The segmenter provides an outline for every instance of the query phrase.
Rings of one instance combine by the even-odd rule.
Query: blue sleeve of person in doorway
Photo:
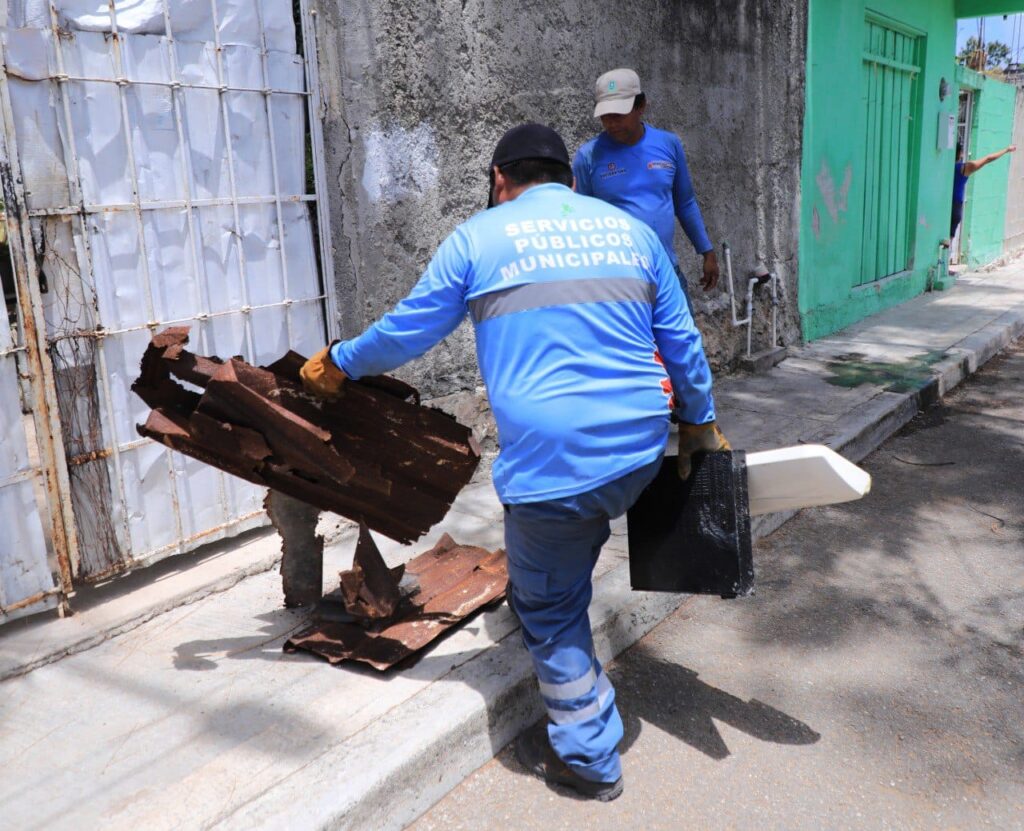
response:
[[[453,331],[466,315],[466,281],[469,270],[469,238],[457,228],[440,246],[420,279],[406,298],[380,320],[355,339],[336,343],[330,353],[332,361],[352,379],[387,372],[421,355]]]
[[[675,214],[690,241],[698,254],[703,254],[714,249],[708,236],[696,198],[686,160],[684,148],[679,137],[671,134],[678,158],[673,185],[673,201]]]

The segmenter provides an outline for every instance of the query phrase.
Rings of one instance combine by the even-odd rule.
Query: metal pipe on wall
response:
[[[752,327],[754,292],[755,286],[766,282],[770,284],[771,330],[771,340],[769,348],[773,348],[777,345],[778,335],[777,327],[778,305],[778,275],[774,272],[769,272],[762,263],[758,262],[752,275],[747,278],[747,286],[745,294],[745,317],[738,319],[736,313],[736,297],[732,272],[731,251],[727,242],[723,242],[722,246],[730,304],[732,327],[746,326],[746,358],[752,357]]]

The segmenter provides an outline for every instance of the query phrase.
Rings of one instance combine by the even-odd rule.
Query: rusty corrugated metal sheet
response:
[[[403,598],[395,611],[386,621],[376,621],[364,618],[361,622],[342,622],[322,620],[295,635],[284,644],[285,651],[308,651],[325,658],[334,665],[348,659],[363,662],[383,671],[419,651],[447,630],[481,608],[503,598],[508,577],[505,552],[500,549],[492,553],[475,546],[459,545],[446,533],[433,548],[417,556],[405,565],[405,575],[415,578],[419,592]],[[376,559],[386,569],[369,534],[360,543],[364,560]],[[354,614],[359,610],[345,603],[346,612]],[[390,570],[397,589],[398,570]],[[342,572],[342,585],[353,572]]]
[[[365,524],[361,522],[359,537],[353,561],[353,568],[340,574],[340,592],[346,612],[356,617],[371,620],[382,620],[390,618],[396,611],[401,600],[399,582],[404,572],[404,566],[399,566],[395,570],[389,569],[380,554]]]
[[[324,510],[339,513],[403,543],[411,543],[444,517],[453,499],[471,477],[480,458],[471,430],[438,410],[420,406],[417,390],[393,378],[379,377],[347,382],[338,401],[327,403],[303,391],[298,371],[305,359],[292,352],[268,367],[253,367],[239,358],[199,357],[187,351],[188,327],[172,327],[154,336],[142,359],[139,377],[132,388],[153,410],[138,433],[256,484],[268,486]],[[180,385],[174,377],[203,389],[201,394]]]

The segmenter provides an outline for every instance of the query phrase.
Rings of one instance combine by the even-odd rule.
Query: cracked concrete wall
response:
[[[527,120],[549,123],[561,132],[572,152],[601,128],[592,117],[592,83],[601,72],[619,65],[637,68],[648,96],[648,122],[681,135],[711,240],[731,244],[737,289],[758,258],[783,277],[779,340],[792,344],[800,339],[796,283],[806,18],[805,0],[737,0],[599,3],[570,0],[510,4],[489,0],[330,0],[319,9],[317,27],[325,105],[325,139],[339,312],[344,336],[355,336],[409,292],[442,238],[486,203],[486,168],[495,143],[506,128]],[[690,279],[690,290],[709,359],[716,369],[728,369],[745,350],[745,331],[731,328],[724,276],[719,289],[707,295],[699,287],[700,260],[678,228],[675,245]],[[466,323],[442,344],[397,373],[434,397],[478,386],[472,329]],[[767,346],[768,309],[765,297],[757,299],[754,350]]]

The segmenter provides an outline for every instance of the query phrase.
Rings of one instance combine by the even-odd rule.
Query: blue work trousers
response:
[[[505,505],[505,538],[511,587],[510,600],[521,622],[524,642],[532,658],[549,719],[548,733],[554,752],[578,774],[591,781],[613,782],[622,775],[617,747],[624,730],[614,702],[614,691],[594,653],[588,610],[592,595],[591,574],[602,547],[610,535],[609,520],[625,513],[655,476],[663,460],[659,459],[618,479],[587,492],[550,501]]]

